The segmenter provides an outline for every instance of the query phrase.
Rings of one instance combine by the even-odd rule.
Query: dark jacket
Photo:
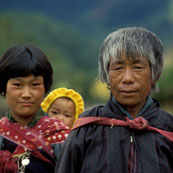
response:
[[[128,173],[128,166],[130,143],[130,137],[132,134],[137,152],[137,158],[139,166],[139,173],[169,173],[173,172],[173,142],[158,133],[145,130],[138,130],[130,129],[126,127],[115,126],[111,128],[111,126],[97,125],[89,124],[78,128],[72,131],[65,142],[62,150],[57,161],[56,169],[55,173],[124,173]],[[157,101],[153,101],[153,102],[144,112],[142,116],[144,118],[148,121],[149,125],[157,128],[173,132],[173,116],[160,109]],[[124,120],[126,116],[119,108],[116,104],[113,103],[110,98],[110,101],[104,106],[99,106],[92,109],[82,114],[81,116],[97,116],[113,118]]]

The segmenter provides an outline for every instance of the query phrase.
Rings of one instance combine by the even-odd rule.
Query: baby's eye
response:
[[[68,114],[64,115],[68,118],[69,118],[73,115]]]
[[[51,111],[52,114],[57,115],[59,113],[55,111]]]

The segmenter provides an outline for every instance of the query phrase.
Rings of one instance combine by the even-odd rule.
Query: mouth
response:
[[[133,90],[120,90],[121,95],[130,96],[134,95],[139,91]]]
[[[28,107],[33,105],[33,102],[19,102],[19,104],[23,106]]]

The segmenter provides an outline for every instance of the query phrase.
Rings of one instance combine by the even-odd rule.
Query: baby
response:
[[[42,109],[51,117],[60,119],[65,125],[71,128],[78,117],[84,110],[84,102],[82,96],[77,92],[71,89],[63,88],[59,88],[50,92],[48,95],[41,104]]]

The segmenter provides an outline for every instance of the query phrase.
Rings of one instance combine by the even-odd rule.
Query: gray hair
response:
[[[109,34],[103,42],[100,49],[99,60],[99,74],[100,80],[108,85],[109,85],[109,65],[110,57],[112,57],[115,61],[119,59],[120,58],[123,51],[125,51],[127,57],[136,57],[137,55],[141,58],[147,58],[150,64],[152,81],[154,82],[153,86],[151,86],[151,91],[158,91],[157,81],[159,78],[162,72],[163,64],[163,48],[161,40],[152,32],[144,28],[140,27],[132,27],[128,28],[123,28],[113,32]]]

